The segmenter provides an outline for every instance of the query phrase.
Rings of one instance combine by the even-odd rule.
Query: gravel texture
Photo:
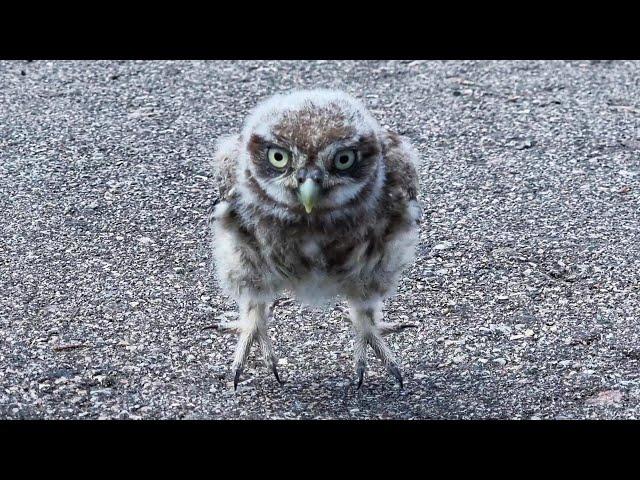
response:
[[[640,154],[640,62],[436,61],[280,62],[0,61],[0,418],[640,418],[640,248],[639,244]],[[244,380],[234,395],[228,371],[235,340],[205,327],[236,314],[236,305],[219,294],[210,271],[206,217],[217,191],[211,177],[212,149],[216,136],[238,130],[246,113],[260,98],[283,89],[320,86],[342,88],[362,98],[382,123],[411,138],[422,154],[421,181],[425,216],[417,258],[384,311],[391,321],[417,321],[419,327],[389,339],[403,364],[406,386],[402,392],[372,356],[363,391],[354,392],[350,329],[340,302],[324,310],[306,308],[289,299],[277,307],[271,331],[285,384],[280,387],[253,352]]]

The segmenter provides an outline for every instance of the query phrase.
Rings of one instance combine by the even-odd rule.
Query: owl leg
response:
[[[397,360],[383,338],[384,335],[401,331],[408,328],[416,326],[412,324],[401,324],[397,325],[380,321],[382,317],[382,303],[380,299],[372,302],[350,302],[350,317],[355,334],[354,351],[355,366],[358,377],[358,390],[361,386],[366,368],[366,347],[370,346],[386,368],[397,380],[401,389],[403,386],[402,377]]]
[[[219,325],[219,330],[235,331],[238,335],[238,342],[235,349],[234,358],[232,365],[232,370],[234,377],[234,390],[236,390],[238,382],[246,364],[253,343],[257,341],[260,347],[265,363],[271,370],[279,383],[282,383],[279,377],[276,366],[277,360],[267,329],[267,321],[271,314],[271,308],[267,308],[266,303],[252,301],[240,301],[240,311],[239,320],[234,322],[223,323]]]

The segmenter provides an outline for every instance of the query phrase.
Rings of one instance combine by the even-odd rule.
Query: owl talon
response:
[[[281,386],[283,383],[278,374],[278,372],[275,364],[273,364],[272,367],[272,371],[276,379]]]
[[[392,364],[387,367],[388,371],[393,375],[398,382],[401,390],[403,389],[403,379],[400,371],[398,367],[398,366]]]
[[[234,375],[234,391],[237,391],[237,388],[240,377],[243,370],[243,369],[244,368],[240,367],[236,369]]]
[[[365,370],[365,366],[364,362],[359,362],[357,367],[358,381],[357,390],[361,390],[360,389],[363,383],[364,376]]]

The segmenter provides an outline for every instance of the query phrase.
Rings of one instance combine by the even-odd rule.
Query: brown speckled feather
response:
[[[239,152],[239,137],[238,135],[224,137],[218,141],[216,151],[214,155],[214,162],[215,182],[218,188],[220,200],[227,196],[236,183],[236,177],[237,159]]]
[[[419,180],[414,158],[418,156],[409,145],[405,142],[396,133],[388,133],[387,139],[383,140],[383,152],[387,175],[387,188],[404,201],[416,200],[419,189]]]

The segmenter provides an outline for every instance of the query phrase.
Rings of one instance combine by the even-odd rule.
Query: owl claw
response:
[[[279,384],[283,385],[283,381],[280,378],[278,374],[278,372],[275,364],[273,364],[272,367],[272,371],[275,377]]]
[[[360,389],[363,383],[364,376],[365,370],[365,366],[364,362],[359,362],[357,366],[358,381],[357,390],[361,390]]]
[[[237,388],[240,377],[243,370],[242,367],[240,367],[235,370],[234,379],[234,391],[237,391]]]
[[[392,364],[387,367],[390,373],[395,377],[399,384],[400,389],[402,390],[403,388],[403,379],[399,368],[395,365]]]

